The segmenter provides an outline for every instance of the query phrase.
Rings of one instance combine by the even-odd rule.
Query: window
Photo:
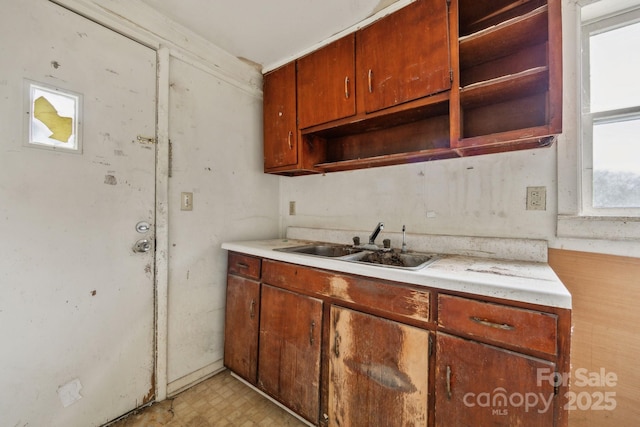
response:
[[[596,216],[640,216],[640,54],[640,9],[636,8],[583,22],[582,29],[582,214]]]
[[[27,108],[27,146],[75,152],[82,152],[81,148],[79,119],[82,99],[81,95],[35,82],[25,81]]]

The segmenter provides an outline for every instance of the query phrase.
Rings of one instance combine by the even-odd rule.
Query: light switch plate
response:
[[[184,211],[192,211],[193,209],[193,193],[191,192],[182,192],[181,195],[181,210]]]

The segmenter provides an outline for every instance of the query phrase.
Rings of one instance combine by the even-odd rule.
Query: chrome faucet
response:
[[[375,245],[375,240],[378,235],[380,232],[384,227],[384,226],[383,222],[379,222],[378,224],[369,238],[369,245]]]

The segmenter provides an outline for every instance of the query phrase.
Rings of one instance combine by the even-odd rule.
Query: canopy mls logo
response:
[[[536,411],[539,413],[546,413],[552,405],[553,399],[555,395],[553,392],[546,394],[543,392],[531,392],[523,393],[517,392],[509,393],[505,388],[499,387],[490,392],[474,393],[470,392],[465,394],[463,398],[463,403],[468,407],[475,407],[490,408],[493,415],[498,415],[502,416],[509,415],[509,408],[524,408],[524,412]]]
[[[572,382],[571,373],[564,373],[556,372],[548,368],[538,368],[536,374],[536,390],[525,392],[509,392],[505,387],[498,387],[491,391],[478,393],[468,392],[463,397],[464,406],[471,407],[487,408],[495,416],[506,416],[513,410],[543,414],[551,410],[559,387],[570,386],[580,388],[598,388],[598,391],[569,391],[564,394],[564,410],[568,411],[577,410],[604,410],[611,411],[616,408],[616,392],[606,389],[616,387],[618,379],[616,373],[608,372],[603,368],[596,372],[591,372],[585,368],[579,368],[574,371],[574,378]],[[552,391],[539,391],[543,388],[547,390],[552,387]]]

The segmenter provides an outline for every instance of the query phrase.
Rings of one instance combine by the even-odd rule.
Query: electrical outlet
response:
[[[193,193],[191,192],[182,192],[181,195],[181,210],[184,211],[192,211],[193,209]]]
[[[546,187],[527,187],[527,201],[526,210],[546,210]]]
[[[294,201],[290,201],[289,204],[289,215],[296,215],[296,202]]]

